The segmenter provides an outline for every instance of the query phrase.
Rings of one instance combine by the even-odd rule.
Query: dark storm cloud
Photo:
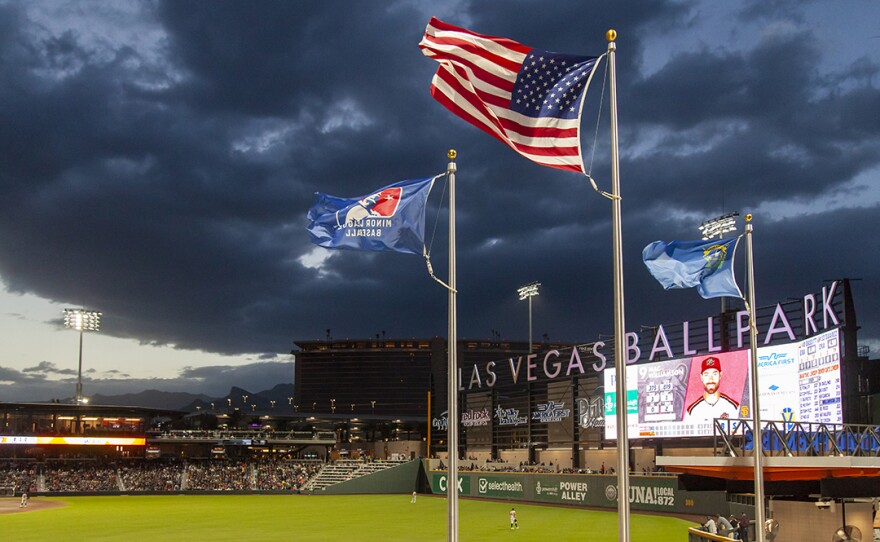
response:
[[[627,162],[629,169],[639,180],[651,180],[643,194],[658,204],[685,204],[696,207],[705,200],[706,192],[686,190],[696,182],[729,187],[737,205],[754,206],[768,200],[812,198],[827,193],[880,163],[879,116],[859,114],[880,104],[880,90],[866,83],[869,78],[859,77],[863,82],[854,82],[851,69],[821,77],[813,67],[820,52],[810,34],[802,32],[768,39],[757,44],[752,51],[712,53],[707,51],[681,55],[650,77],[633,85],[630,97],[644,96],[648,99],[633,100],[636,118],[644,125],[662,127],[665,132],[650,151]],[[876,73],[878,66],[865,60],[857,72]]]
[[[538,279],[544,286],[536,305],[535,336],[585,342],[612,330],[610,205],[579,176],[534,166],[442,108],[427,92],[436,63],[423,57],[417,46],[430,14],[416,3],[318,2],[170,2],[142,5],[144,19],[164,33],[151,47],[108,39],[98,52],[81,27],[52,33],[29,20],[22,5],[0,5],[0,275],[11,290],[101,309],[105,334],[220,353],[261,353],[270,360],[298,339],[340,338],[429,336],[446,334],[446,291],[429,279],[421,258],[395,254],[332,253],[320,270],[302,266],[300,258],[311,251],[304,218],[316,190],[350,198],[398,180],[443,172],[447,148],[458,148],[459,336],[523,338],[527,331],[526,306],[515,298],[516,287]],[[611,25],[621,31],[619,77],[628,327],[695,318],[718,307],[689,292],[663,292],[640,264],[640,249],[651,240],[695,237],[696,223],[725,209],[748,210],[794,200],[812,209],[781,220],[757,218],[761,302],[769,303],[818,289],[823,278],[862,277],[863,334],[880,339],[876,310],[875,237],[847,234],[876,221],[876,207],[832,213],[823,210],[856,180],[880,167],[876,54],[830,71],[817,69],[816,62],[829,54],[807,26],[772,33],[740,47],[694,49],[668,56],[662,66],[643,66],[647,47],[671,28],[684,33],[700,24],[702,14],[678,2],[654,2],[634,7],[604,2],[508,2],[467,4],[449,22],[550,50],[598,54],[605,51],[604,31]],[[288,381],[285,363],[186,369],[179,380],[219,387],[233,379]],[[432,255],[437,274],[446,277],[446,210],[438,210],[440,183],[429,201],[429,233],[440,214]],[[606,118],[602,119],[594,174],[610,190]],[[590,153],[596,118],[584,113],[584,148]],[[594,107],[600,98],[603,74],[598,73],[588,99]],[[10,376],[27,381],[56,368],[50,366]],[[94,382],[107,388],[141,383],[118,378]],[[781,17],[792,4],[776,2],[773,14]],[[833,259],[820,254],[834,246]]]

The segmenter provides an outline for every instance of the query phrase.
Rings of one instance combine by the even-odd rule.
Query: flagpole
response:
[[[426,457],[431,460],[431,435],[432,423],[431,400],[431,393],[430,388],[427,392],[427,434],[426,445],[427,443]]]
[[[457,394],[458,390],[457,351],[457,300],[455,202],[455,173],[457,169],[454,160],[457,154],[453,148],[446,153],[450,161],[447,168],[449,188],[449,241],[448,336],[447,348],[448,352],[448,453],[447,495],[448,505],[448,542],[458,542],[458,409]]]
[[[626,359],[623,274],[621,209],[618,142],[616,79],[616,31],[612,29],[605,32],[608,43],[608,62],[610,78],[611,165],[612,169],[613,264],[614,278],[613,284],[614,294],[614,344],[616,375],[617,420],[618,508],[618,521],[619,541],[624,542],[630,541],[629,508],[629,454],[627,415]]]
[[[763,453],[759,397],[757,350],[757,328],[755,302],[754,273],[752,236],[753,230],[751,213],[745,216],[746,224],[745,231],[748,262],[747,274],[748,284],[748,305],[750,325],[750,357],[752,377],[750,386],[752,405],[754,472],[755,516],[756,521],[755,530],[755,542],[764,542],[765,538],[764,526],[765,520],[764,504]]]

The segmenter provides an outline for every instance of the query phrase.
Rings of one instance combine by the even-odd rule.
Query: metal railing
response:
[[[332,432],[290,431],[250,431],[244,430],[240,431],[232,430],[169,430],[164,432],[149,434],[148,438],[152,440],[175,441],[173,440],[203,441],[208,442],[221,440],[226,441],[237,440],[260,441],[295,441],[299,442],[306,441],[336,442],[336,434]]]
[[[706,542],[710,541],[715,542],[720,542],[735,541],[736,539],[726,537],[726,536],[708,533],[697,528],[688,528],[688,542]]]
[[[765,456],[810,457],[827,456],[880,457],[880,425],[841,424],[779,421],[763,421],[761,430],[762,448]],[[738,457],[750,454],[754,449],[754,435],[752,419],[723,419],[719,418],[714,420],[713,426],[715,455],[723,454]]]

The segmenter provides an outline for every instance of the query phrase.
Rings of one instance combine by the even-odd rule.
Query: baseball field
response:
[[[189,541],[335,541],[340,540],[423,541],[446,541],[447,505],[445,498],[422,496],[413,505],[408,495],[337,496],[266,495],[169,495],[165,496],[33,497],[27,509],[18,509],[18,499],[0,499],[0,531],[2,539],[19,542],[38,541]],[[510,530],[508,516],[511,503],[460,500],[459,538],[462,542],[504,540],[561,542],[587,539],[592,542],[617,541],[617,515],[611,512],[515,504],[520,529]],[[631,521],[632,542],[687,540],[687,527],[695,524],[678,518],[633,514]]]

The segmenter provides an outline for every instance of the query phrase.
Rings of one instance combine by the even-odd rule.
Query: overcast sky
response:
[[[546,50],[585,55],[603,54],[607,28],[618,30],[618,105],[627,329],[705,317],[719,312],[719,300],[703,300],[693,290],[664,292],[641,263],[641,249],[652,240],[696,239],[701,221],[732,211],[754,214],[758,306],[820,290],[825,279],[853,278],[862,344],[880,352],[880,4],[875,0],[828,2],[783,1],[681,2],[515,1],[497,2],[211,1],[0,1],[0,402],[73,396],[79,337],[60,322],[63,307],[87,307],[103,312],[102,331],[84,337],[85,393],[115,394],[152,388],[223,395],[232,384],[256,391],[292,380],[293,341],[334,338],[446,336],[446,291],[428,277],[423,259],[413,255],[328,250],[311,245],[305,227],[315,191],[355,198],[392,182],[444,172],[448,148],[457,148],[458,321],[460,338],[528,338],[528,305],[517,300],[516,287],[540,280],[542,294],[533,300],[534,336],[588,343],[613,331],[611,206],[580,175],[537,166],[457,117],[431,98],[428,87],[437,65],[417,48],[430,17]],[[583,150],[601,189],[611,189],[608,115],[603,63],[588,93],[582,125]],[[428,231],[438,224],[431,255],[437,275],[447,277],[446,208],[440,183],[429,200]]]

